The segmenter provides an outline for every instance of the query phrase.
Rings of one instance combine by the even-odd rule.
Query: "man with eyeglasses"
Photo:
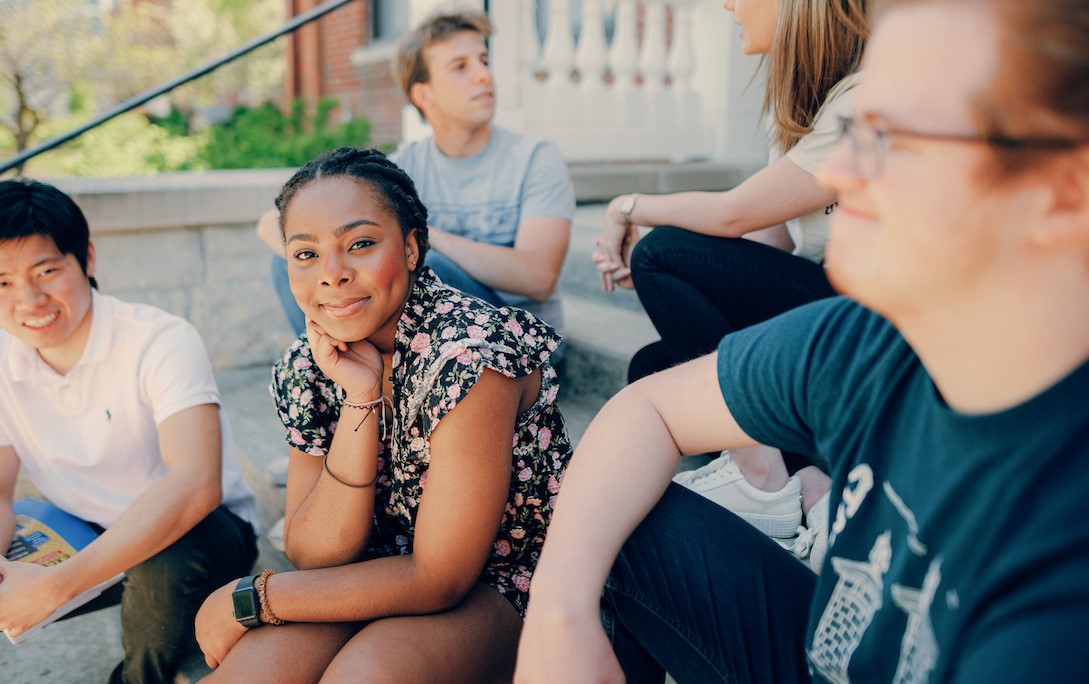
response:
[[[886,0],[867,50],[851,117],[841,123],[842,142],[817,177],[840,197],[825,258],[830,279],[847,297],[815,303],[723,339],[716,353],[632,384],[606,405],[582,438],[565,478],[531,591],[515,682],[661,682],[667,670],[678,682],[970,682],[1089,681],[1089,519],[1084,512],[1089,470],[1089,105],[1089,4],[1075,0]],[[830,544],[819,577],[736,516],[669,482],[680,456],[757,442],[829,460],[832,475]]]

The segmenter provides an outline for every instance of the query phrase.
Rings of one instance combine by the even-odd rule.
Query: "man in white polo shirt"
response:
[[[12,501],[20,463],[40,491],[57,506],[103,530],[101,536],[69,561],[47,568],[0,559],[0,626],[15,635],[36,623],[72,597],[122,571],[126,573],[121,612],[124,659],[111,676],[111,682],[170,682],[193,642],[193,618],[206,595],[229,579],[249,573],[256,556],[254,497],[241,478],[208,355],[196,330],[187,321],[147,305],[129,304],[96,291],[95,254],[84,215],[71,199],[54,187],[26,179],[0,182],[0,540],[11,540],[14,529]]]

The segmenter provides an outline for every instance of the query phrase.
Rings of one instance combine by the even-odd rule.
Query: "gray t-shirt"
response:
[[[553,217],[572,220],[575,207],[574,189],[566,165],[557,146],[540,138],[513,132],[493,125],[488,145],[479,154],[462,158],[448,157],[439,150],[432,137],[406,143],[388,157],[410,175],[428,211],[429,225],[475,241],[509,247],[513,246],[520,221],[537,217]],[[558,292],[542,303],[524,296],[500,291],[500,295],[510,304],[529,311],[563,333],[562,307]]]

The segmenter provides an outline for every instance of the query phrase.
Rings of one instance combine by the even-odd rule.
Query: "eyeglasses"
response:
[[[1019,138],[1000,135],[978,135],[922,132],[898,128],[877,127],[865,121],[848,116],[839,116],[837,120],[837,144],[845,139],[850,141],[850,148],[858,173],[867,180],[880,176],[884,169],[889,148],[889,138],[897,136],[931,141],[989,145],[1006,149],[1029,149],[1060,150],[1071,149],[1087,144],[1087,142],[1060,138],[1036,137]]]

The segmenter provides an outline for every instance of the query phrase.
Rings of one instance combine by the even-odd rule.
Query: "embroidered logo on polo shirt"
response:
[[[108,423],[112,422],[112,415],[108,407],[105,411],[106,418]]]

